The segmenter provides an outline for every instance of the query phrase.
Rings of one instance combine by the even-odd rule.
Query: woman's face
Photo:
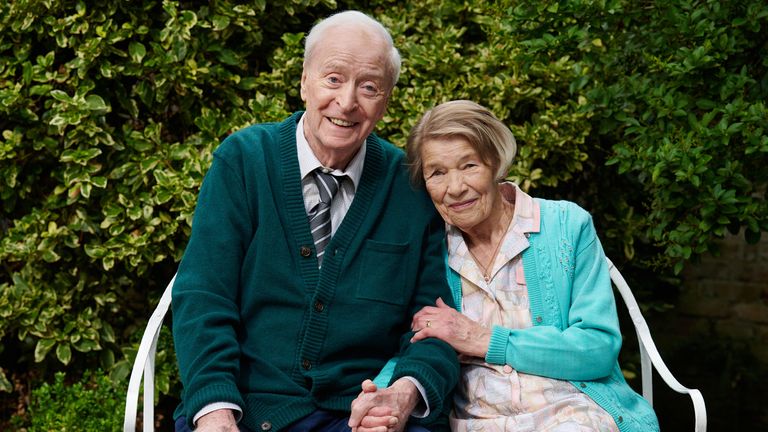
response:
[[[464,232],[471,232],[483,226],[500,206],[498,205],[500,197],[494,174],[496,170],[484,162],[480,156],[467,140],[461,137],[450,137],[424,141],[422,145],[421,154],[423,165],[423,172],[427,190],[436,208],[446,222],[457,227]]]

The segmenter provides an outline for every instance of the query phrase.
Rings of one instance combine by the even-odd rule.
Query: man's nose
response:
[[[344,112],[350,112],[357,108],[357,91],[355,84],[351,82],[344,84],[340,89],[337,94],[336,100],[338,104]]]

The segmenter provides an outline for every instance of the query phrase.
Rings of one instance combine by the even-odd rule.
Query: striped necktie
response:
[[[329,173],[323,172],[322,169],[317,169],[313,173],[319,191],[320,201],[310,212],[309,217],[310,228],[314,241],[318,262],[318,266],[321,266],[325,248],[331,240],[331,203],[334,196],[338,190],[340,182],[344,177],[337,177]]]

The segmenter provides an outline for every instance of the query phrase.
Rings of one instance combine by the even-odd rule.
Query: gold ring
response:
[[[431,322],[432,321],[428,320],[426,322],[426,327],[431,327]]]

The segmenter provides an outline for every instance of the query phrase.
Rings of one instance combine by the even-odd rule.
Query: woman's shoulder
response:
[[[549,219],[555,218],[558,220],[570,220],[576,222],[587,222],[591,221],[591,214],[575,202],[564,200],[553,200],[541,198],[533,198],[539,205],[542,219],[548,218]]]

